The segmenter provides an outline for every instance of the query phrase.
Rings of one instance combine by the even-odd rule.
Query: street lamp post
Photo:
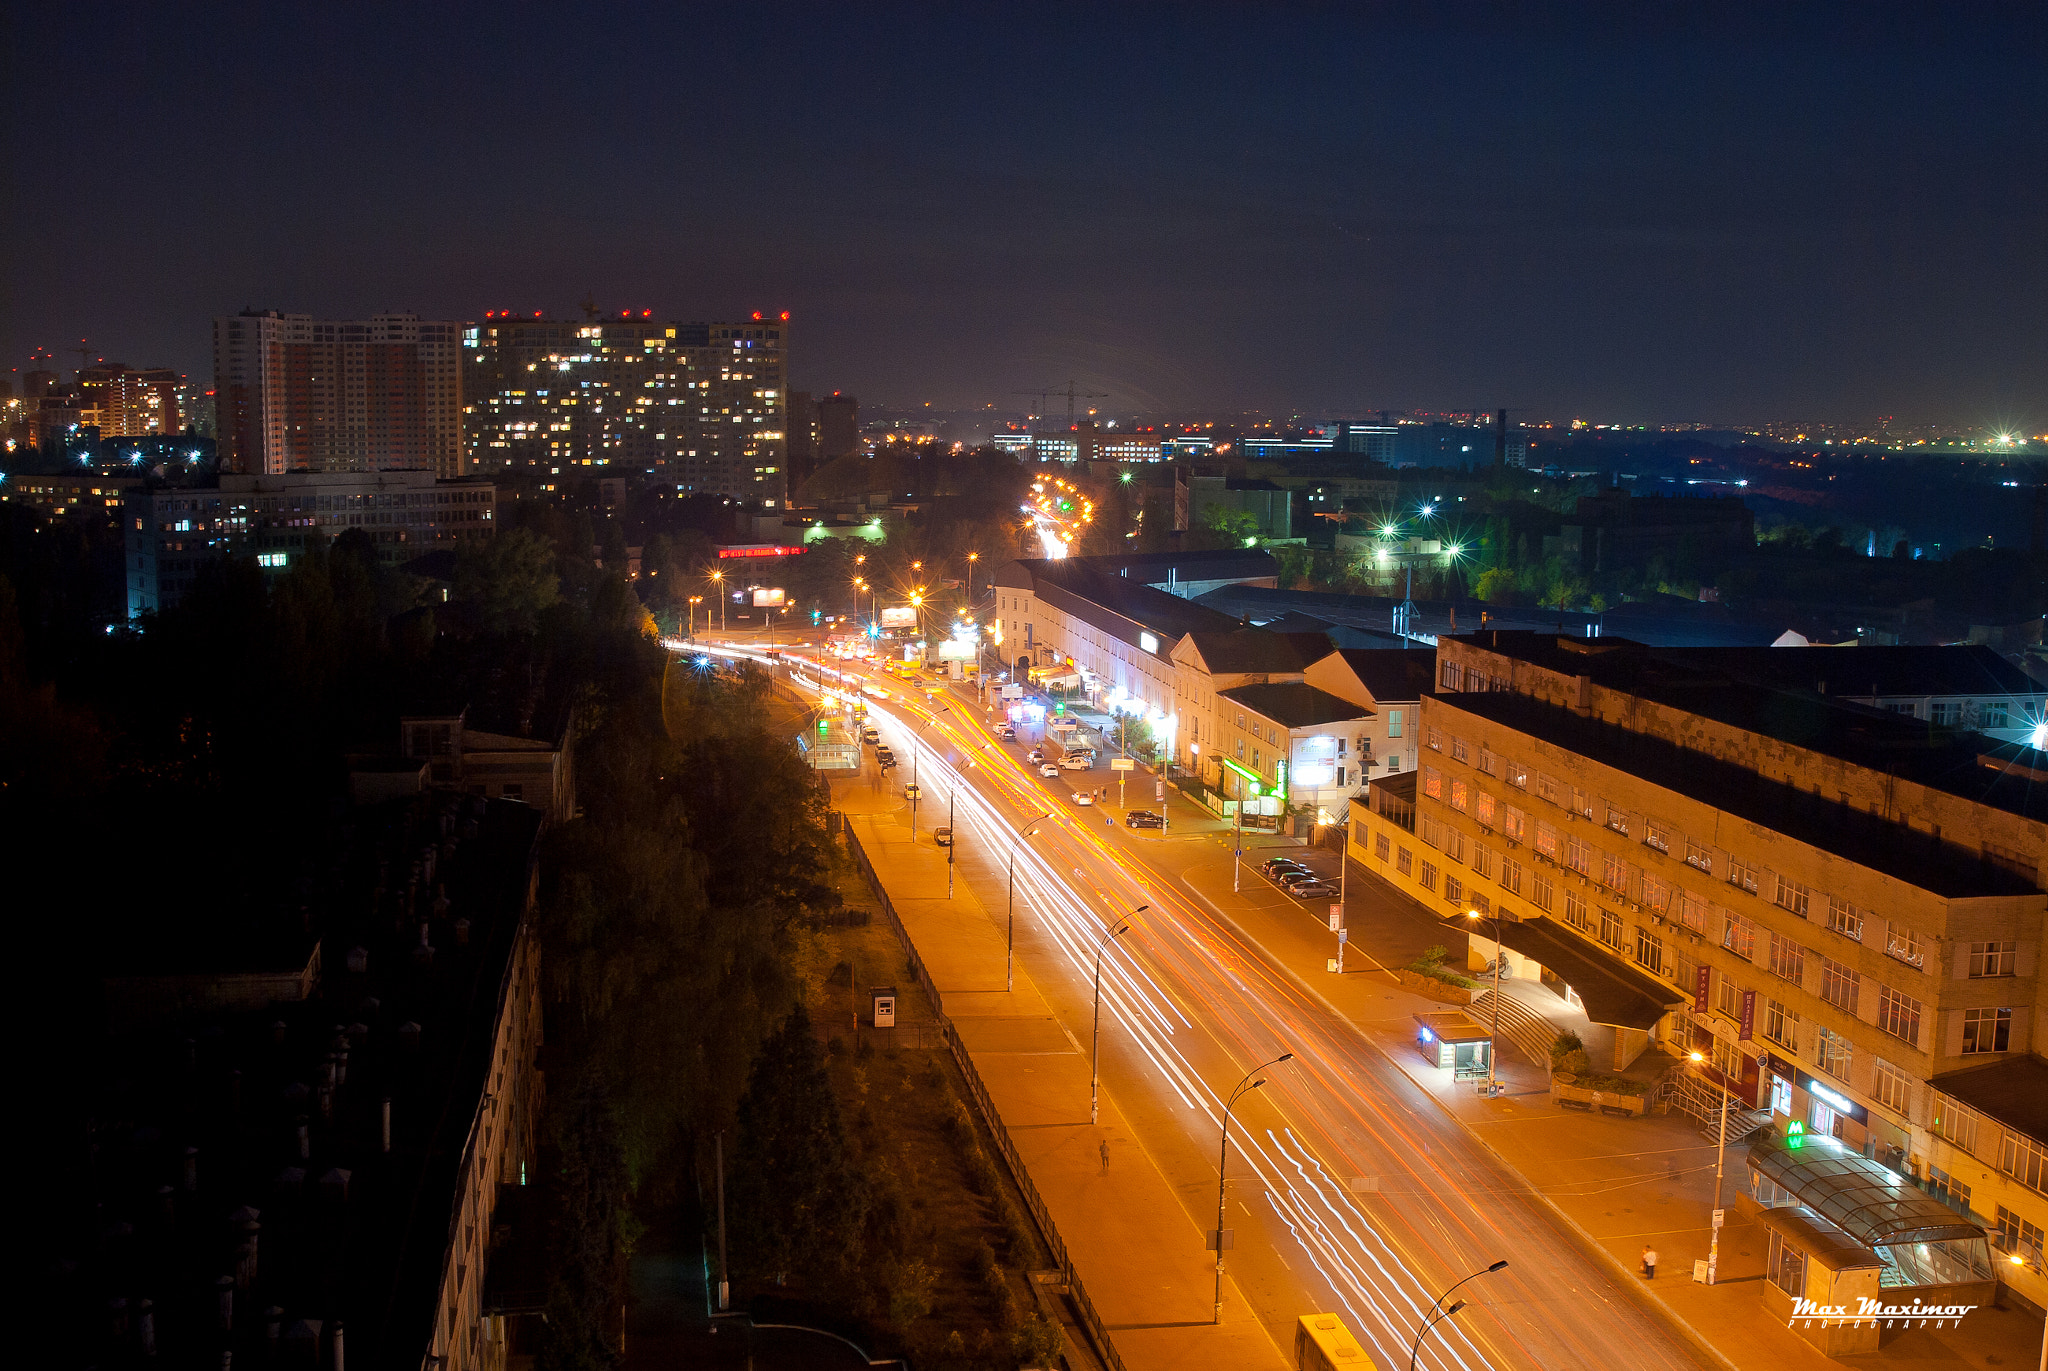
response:
[[[1091,1126],[1099,1120],[1099,1039],[1101,984],[1101,959],[1105,944],[1127,932],[1130,926],[1128,916],[1111,926],[1107,926],[1097,936],[1094,949],[1094,1011],[1091,1035],[1091,1095],[1090,1118]],[[1131,917],[1147,909],[1150,905],[1140,905],[1131,911]]]
[[[916,827],[918,802],[921,798],[921,790],[918,784],[919,762],[920,758],[919,745],[922,733],[938,720],[941,715],[950,711],[950,707],[944,707],[935,713],[913,733],[912,742],[913,770],[913,780],[911,785],[912,831],[911,837],[914,843]]]
[[[719,630],[722,634],[726,630],[725,611],[725,598],[723,590],[723,583],[724,575],[722,570],[717,570],[712,573],[710,578],[718,587],[719,609]]]
[[[1019,833],[1010,850],[1008,864],[1008,929],[1006,939],[1006,992],[1014,990],[1014,869],[1017,851],[1033,828],[1053,816],[1054,812],[1049,811],[1032,821]]]
[[[1266,1079],[1251,1080],[1257,1073],[1292,1059],[1294,1054],[1290,1051],[1246,1073],[1227,1099],[1222,1121],[1219,1151],[1219,1176],[1217,1222],[1214,1237],[1216,1256],[1212,1322],[1220,1324],[1222,1298],[1221,1289],[1224,1272],[1224,1234],[1228,1139],[1228,1131],[1232,1110],[1240,1096],[1264,1086]]]
[[[1724,1082],[1717,1080],[1716,1084],[1722,1094],[1722,1105],[1717,1140],[1716,1172],[1709,1256],[1707,1266],[1707,1285],[1716,1283],[1718,1263],[1718,1242],[1722,1224],[1722,1196],[1723,1172],[1731,1095]],[[1706,1060],[1702,1053],[1695,1051],[1689,1054],[1690,1060],[1696,1064],[1704,1064]]]
[[[1411,1347],[1409,1371],[1415,1371],[1420,1345],[1430,1329],[1437,1322],[1450,1318],[1466,1306],[1466,1301],[1459,1301],[1437,1312],[1449,1295],[1466,1283],[1483,1275],[1496,1273],[1506,1268],[1510,1264],[1503,1258],[1480,1271],[1472,1273],[1444,1291],[1432,1305]]]
[[[1497,915],[1482,915],[1475,909],[1466,912],[1468,919],[1487,918],[1493,925],[1495,949],[1493,970],[1494,974],[1492,1017],[1489,1041],[1487,1094],[1490,1099],[1498,1093],[1496,1069],[1497,1045],[1500,1014],[1500,973],[1502,961],[1499,920]]]

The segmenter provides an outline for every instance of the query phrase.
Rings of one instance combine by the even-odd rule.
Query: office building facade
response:
[[[789,404],[786,390],[788,326],[786,318],[705,324],[656,321],[646,314],[579,323],[491,314],[465,332],[466,439],[470,461],[478,471],[525,470],[544,473],[643,474],[672,485],[678,493],[717,495],[778,508],[786,496]]]
[[[273,311],[248,311],[214,320],[216,426],[223,470],[239,474],[278,476],[290,472],[426,471],[449,480],[463,475],[461,324],[394,312],[358,321],[331,321]]]
[[[299,561],[313,542],[331,539],[352,528],[368,534],[383,559],[394,563],[456,546],[466,538],[487,536],[495,529],[495,485],[480,479],[439,480],[429,470],[361,473],[289,473],[279,476],[222,475],[216,487],[166,487],[131,491],[123,507],[128,617],[175,606],[204,566],[230,556],[251,556],[266,574],[281,574]]]

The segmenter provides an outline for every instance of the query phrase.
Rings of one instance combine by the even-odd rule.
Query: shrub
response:
[[[1555,1060],[1559,1071],[1563,1074],[1575,1077],[1584,1077],[1590,1070],[1590,1057],[1581,1047],[1567,1052]]]
[[[1550,1048],[1550,1056],[1554,1067],[1570,1053],[1583,1051],[1583,1043],[1576,1031],[1566,1030],[1560,1032]]]
[[[1034,1314],[1019,1325],[1012,1335],[1012,1350],[1024,1367],[1057,1367],[1064,1348],[1064,1335],[1059,1327]]]

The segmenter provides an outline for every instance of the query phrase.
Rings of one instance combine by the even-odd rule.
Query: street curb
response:
[[[1200,890],[1183,874],[1180,881],[1242,938],[1265,953],[1273,964],[1319,1003],[1420,1091],[1506,1172],[1529,1185],[1528,1193],[1542,1201],[1598,1258],[1611,1266],[1624,1278],[1625,1288],[1641,1284],[1633,1271],[1612,1254],[1544,1192],[1532,1185],[1518,1168],[1508,1163],[1491,1143],[1475,1131],[1430,1090],[1420,1086],[1386,1049],[1287,963],[1267,952],[1263,941],[1250,935],[1237,921]],[[1715,1364],[1729,1371],[1742,1370],[1689,1322],[1656,1295],[1644,1291],[1654,1310]]]

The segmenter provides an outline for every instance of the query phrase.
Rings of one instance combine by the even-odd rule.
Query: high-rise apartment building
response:
[[[103,438],[166,435],[182,431],[178,395],[181,380],[173,370],[158,368],[139,370],[120,363],[103,363],[79,370],[78,385],[83,406],[89,416],[84,422],[95,424]]]
[[[294,471],[335,472],[426,470],[448,479],[463,474],[461,323],[421,320],[413,314],[382,314],[363,321],[326,321],[274,311],[244,311],[241,315],[215,318],[216,425],[224,471],[273,475]]]
[[[646,314],[580,323],[491,314],[464,334],[468,457],[478,470],[528,469],[554,473],[573,468],[649,474],[683,494],[711,494],[779,507],[785,497],[787,472],[787,319],[758,316],[747,322],[681,323],[656,321]]]
[[[850,455],[858,451],[860,446],[860,433],[857,397],[836,392],[817,400],[817,426],[820,457],[827,461]]]

